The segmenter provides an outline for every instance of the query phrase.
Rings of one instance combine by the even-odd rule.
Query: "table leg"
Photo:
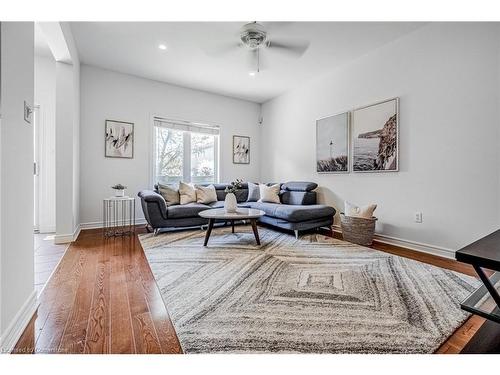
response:
[[[232,233],[236,232],[235,231],[234,226],[234,220],[231,220],[232,229]]]
[[[257,219],[250,219],[250,222],[253,230],[257,245],[260,245],[260,241],[257,227],[256,220]]]
[[[499,309],[500,307],[500,296],[497,291],[495,287],[491,282],[488,276],[486,275],[481,267],[476,265],[473,265],[474,268],[476,272],[482,281],[484,285],[496,303],[498,307]]]
[[[204,246],[207,246],[210,235],[214,225],[214,219],[209,219],[208,227],[206,233],[204,242]]]

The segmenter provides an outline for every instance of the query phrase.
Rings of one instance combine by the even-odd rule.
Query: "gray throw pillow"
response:
[[[248,195],[247,202],[257,202],[260,198],[260,192],[259,185],[251,182],[248,182]]]
[[[177,187],[173,185],[164,185],[159,183],[157,184],[159,193],[162,195],[166,202],[167,206],[180,204],[180,200],[179,191]]]

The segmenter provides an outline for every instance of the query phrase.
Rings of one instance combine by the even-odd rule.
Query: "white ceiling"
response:
[[[349,22],[262,22],[269,33],[269,38],[281,41],[310,41],[309,49],[298,59],[266,48],[260,56],[264,67],[257,76],[251,77],[248,73],[252,68],[247,50],[235,47],[232,52],[217,54],[207,52],[217,46],[239,41],[239,30],[245,22],[72,22],[71,26],[82,63],[191,88],[208,91],[261,103],[277,96],[301,82],[328,71],[398,38],[424,25],[423,23],[395,23],[385,22],[371,23]],[[161,42],[168,46],[164,52],[157,47]]]

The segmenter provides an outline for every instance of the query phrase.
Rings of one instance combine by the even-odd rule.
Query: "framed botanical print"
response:
[[[133,158],[134,154],[134,124],[129,122],[116,121],[112,120],[105,120],[105,157],[120,158]]]
[[[316,121],[316,169],[318,173],[336,173],[349,171],[349,124],[350,116],[349,112],[345,112],[339,114],[321,118]]]
[[[233,164],[250,164],[250,137],[246,136],[233,135]]]
[[[399,98],[394,98],[353,110],[352,133],[353,172],[381,172],[398,171],[399,165]]]

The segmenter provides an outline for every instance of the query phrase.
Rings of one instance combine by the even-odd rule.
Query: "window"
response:
[[[171,121],[163,119],[155,118],[154,125],[154,183],[158,182],[167,184],[181,181],[199,184],[214,183],[218,181],[218,156],[219,128],[178,121]]]

